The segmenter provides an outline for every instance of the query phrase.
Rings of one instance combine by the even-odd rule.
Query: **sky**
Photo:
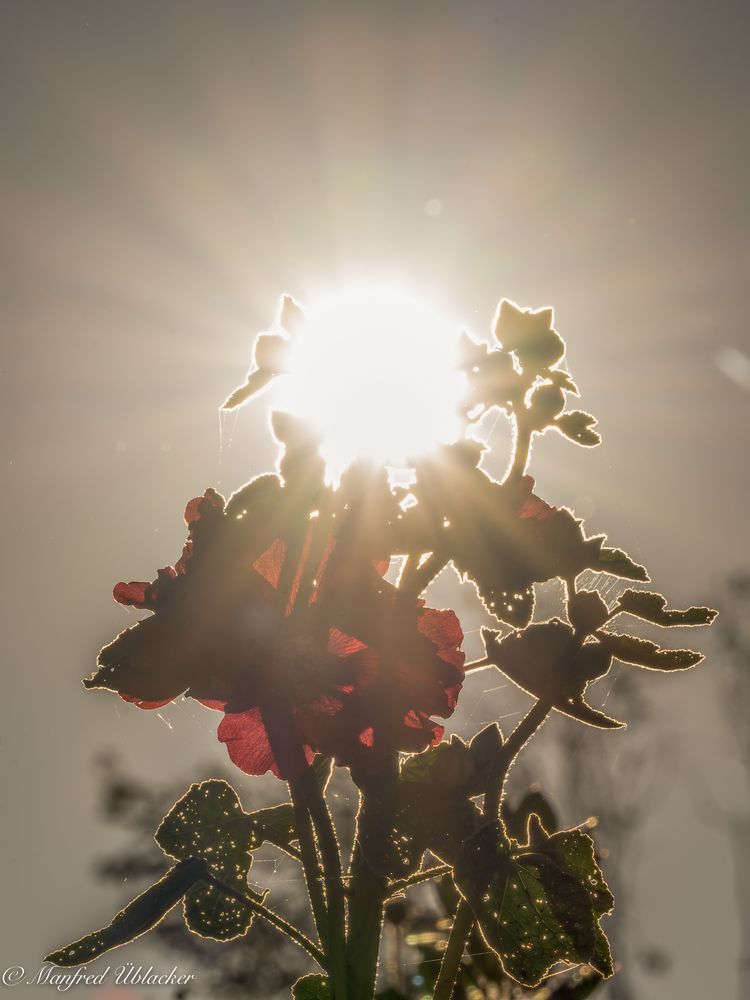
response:
[[[682,0],[362,3],[1,0],[0,5],[0,307],[2,314],[0,457],[4,474],[2,641],[5,680],[0,749],[4,801],[1,965],[35,968],[49,948],[108,920],[120,898],[91,879],[91,858],[115,837],[96,817],[95,754],[113,746],[135,771],[175,776],[217,753],[211,720],[192,707],[176,707],[165,722],[81,687],[99,648],[129,620],[110,598],[114,581],[148,578],[181,550],[183,504],[211,484],[228,494],[276,457],[261,402],[220,421],[217,407],[247,370],[254,335],[269,326],[282,291],[305,300],[349,280],[396,279],[486,340],[496,303],[504,295],[530,308],[553,304],[584,407],[599,418],[604,445],[591,453],[547,436],[535,447],[532,469],[547,500],[570,505],[650,568],[653,581],[675,603],[707,600],[729,570],[748,563],[748,417],[750,413],[750,333],[747,320],[748,11],[744,4]],[[734,995],[738,943],[729,855],[721,827],[700,815],[691,790],[699,781],[729,802],[741,767],[728,748],[715,704],[716,663],[711,659],[693,675],[648,684],[684,761],[644,833],[644,861],[634,877],[639,938],[668,946],[673,962],[667,978],[639,980],[642,1000]]]

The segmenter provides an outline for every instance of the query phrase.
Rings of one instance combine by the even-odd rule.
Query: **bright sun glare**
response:
[[[428,304],[395,287],[356,287],[323,296],[306,307],[307,320],[294,346],[284,396],[284,407],[311,422],[323,437],[322,453],[334,479],[356,457],[367,457],[401,467],[409,458],[458,439],[461,429],[458,406],[464,377],[454,369],[458,331]]]

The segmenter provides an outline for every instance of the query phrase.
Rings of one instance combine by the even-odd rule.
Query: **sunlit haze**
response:
[[[184,504],[211,485],[226,497],[272,467],[280,448],[268,432],[268,411],[292,393],[330,437],[326,450],[407,450],[451,420],[450,391],[424,403],[422,391],[441,392],[433,366],[448,360],[441,348],[463,323],[484,339],[502,295],[531,308],[551,304],[581,396],[567,403],[597,416],[604,446],[581,449],[551,431],[536,440],[529,470],[539,495],[584,517],[589,535],[604,531],[648,570],[675,606],[713,600],[713,586],[750,561],[750,324],[747,319],[750,204],[747,194],[750,3],[725,2],[385,3],[120,2],[4,2],[0,66],[3,357],[0,384],[4,525],[4,683],[0,784],[7,789],[2,838],[2,970],[21,965],[31,980],[48,949],[106,922],[133,895],[135,880],[102,882],[100,863],[130,839],[123,827],[100,824],[100,754],[112,751],[147,790],[169,781],[178,795],[193,768],[223,774],[213,715],[190,698],[152,715],[81,687],[101,644],[135,619],[111,599],[115,581],[145,580],[177,558],[185,539]],[[645,824],[628,812],[629,859],[621,866],[604,822],[597,830],[625,884],[615,912],[630,920],[633,948],[615,954],[632,972],[630,994],[641,1000],[749,1000],[736,975],[745,952],[747,847],[735,857],[728,834],[744,814],[745,768],[717,705],[719,679],[729,664],[715,654],[701,673],[642,680],[645,702],[657,709],[613,739],[630,802],[657,799]],[[326,289],[397,282],[418,313],[439,312],[430,334],[399,313],[394,327],[362,309],[348,330],[340,323],[309,333],[288,388],[280,378],[240,410],[216,413],[253,364],[253,337],[270,324],[282,291],[322,316]],[[472,671],[449,734],[496,721],[509,733],[528,701],[488,671]],[[475,589],[449,569],[434,583],[429,606],[454,608],[465,621],[467,659],[482,655]],[[479,428],[490,444],[481,468],[502,477],[510,447],[509,422],[495,410]],[[546,723],[538,744],[557,774],[557,738],[570,728],[561,716]],[[303,899],[306,889],[278,870],[268,905]],[[217,995],[187,954],[181,971],[198,973],[192,1000]],[[141,940],[111,961],[160,962]],[[614,715],[624,691],[620,675],[599,689]],[[562,818],[576,824],[598,806],[594,791],[583,813],[561,799]],[[115,1000],[136,996],[168,1000],[166,992],[120,986]],[[17,1000],[52,1000],[45,985],[28,985]],[[243,782],[237,788],[249,808],[269,805]],[[645,763],[631,772],[626,758],[632,737]],[[80,985],[62,1000],[95,1000],[95,991]],[[276,989],[261,976],[253,987],[269,997]],[[275,867],[258,858],[253,879]],[[265,939],[258,921],[244,942]],[[680,740],[664,753],[665,733]]]
[[[440,444],[455,440],[460,432],[458,406],[464,377],[454,369],[458,330],[429,303],[393,286],[355,287],[327,294],[305,307],[308,320],[296,341],[283,395],[285,407],[313,423],[323,438],[322,450],[332,479],[355,457],[371,457],[397,465]]]

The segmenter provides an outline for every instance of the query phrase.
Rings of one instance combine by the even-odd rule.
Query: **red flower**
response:
[[[275,477],[262,477],[225,503],[213,489],[187,505],[189,538],[178,564],[160,571],[154,582],[117,584],[113,595],[121,603],[155,612],[125,631],[99,653],[99,669],[85,686],[110,688],[142,708],[158,708],[184,693],[225,714],[217,733],[235,763],[250,775],[271,770],[285,779],[299,772],[317,751],[332,755],[342,764],[376,763],[382,751],[418,750],[439,739],[443,730],[430,717],[451,715],[463,680],[462,632],[454,612],[429,609],[406,599],[380,576],[388,566],[347,557],[347,544],[319,536],[315,520],[309,521],[297,565],[286,568],[289,546],[282,537],[268,538],[283,527],[283,490]]]

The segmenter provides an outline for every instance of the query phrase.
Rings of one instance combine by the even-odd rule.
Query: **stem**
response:
[[[464,665],[464,671],[465,673],[470,671],[480,669],[486,667],[495,665],[493,661],[488,657],[486,656],[470,662]]]
[[[350,886],[350,922],[348,940],[348,957],[350,981],[352,985],[352,1000],[372,1000],[376,980],[384,905],[389,892],[387,878],[370,865],[368,857],[385,859],[389,856],[390,848],[389,839],[394,814],[396,786],[398,778],[398,754],[392,753],[384,763],[384,769],[376,776],[368,776],[367,780],[356,780],[361,792],[361,802],[357,822],[357,837],[352,864],[352,878]]]
[[[453,923],[446,949],[444,953],[432,1000],[451,1000],[460,964],[474,921],[474,914],[466,900],[461,898]]]
[[[346,913],[340,854],[334,826],[321,789],[313,771],[310,767],[305,773],[290,784],[298,784],[314,825],[322,861],[328,911],[328,943],[327,954],[329,962],[329,969],[335,1000],[346,1000],[347,993],[346,944]]]
[[[322,875],[316,849],[313,828],[308,808],[297,787],[295,782],[290,781],[289,786],[294,812],[295,826],[300,844],[300,850],[305,878],[314,919],[320,941],[324,948],[327,948],[328,937],[327,933],[328,917],[322,886]]]
[[[503,483],[518,479],[524,475],[528,461],[533,430],[529,421],[527,410],[514,413],[514,418],[516,431],[515,435],[513,459],[509,469],[504,478]]]
[[[326,961],[323,952],[308,938],[278,914],[261,904],[237,891],[222,881],[209,875],[208,879],[209,883],[226,895],[243,904],[285,934],[302,948],[319,964],[322,969],[326,971]]]
[[[425,869],[402,879],[390,883],[387,888],[388,898],[404,890],[409,887],[450,873],[453,868],[449,865],[441,865],[429,869]]]
[[[529,712],[521,721],[499,751],[488,778],[483,810],[483,816],[489,820],[497,819],[503,788],[508,771],[519,752],[545,720],[551,710],[551,704],[539,699]]]
[[[500,749],[488,777],[483,809],[483,818],[489,821],[497,819],[504,785],[508,772],[519,752],[545,720],[551,709],[550,703],[538,700]],[[433,996],[433,1000],[451,1000],[461,960],[474,923],[474,914],[466,900],[462,898],[456,913]]]
[[[448,558],[442,553],[432,552],[421,564],[410,572],[408,561],[399,584],[399,591],[410,597],[418,598],[434,578],[438,575],[448,562]]]

